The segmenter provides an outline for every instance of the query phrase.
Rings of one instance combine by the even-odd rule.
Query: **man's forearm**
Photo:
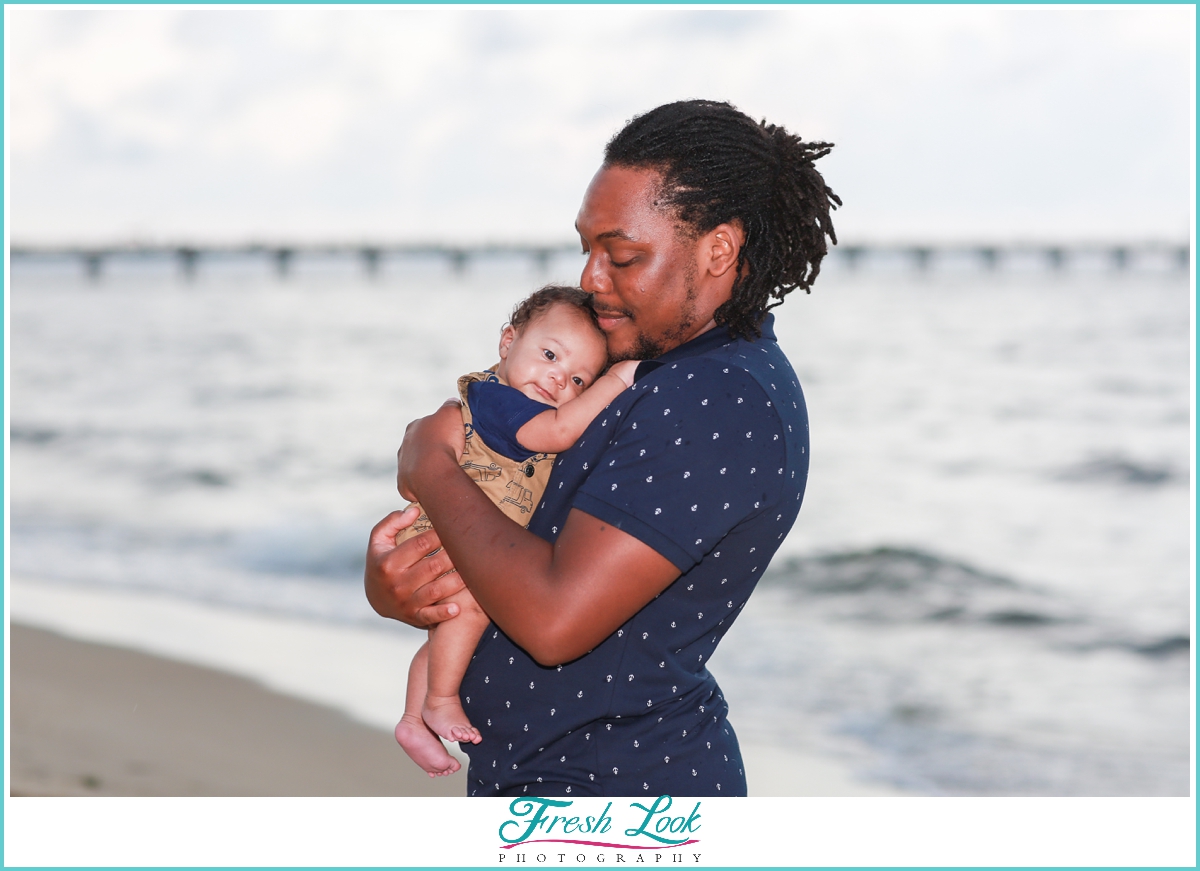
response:
[[[480,605],[515,642],[542,664],[559,664],[586,653],[671,583],[680,572],[670,561],[631,535],[578,509],[571,510],[554,545],[523,529],[500,511],[458,465],[462,428],[457,408],[446,407],[410,425],[400,455],[398,482],[402,496],[420,501],[452,562]]]
[[[414,484],[423,507],[438,531],[442,544],[463,579],[483,609],[519,644],[531,629],[562,609],[558,600],[561,586],[554,583],[551,576],[553,549],[549,543],[524,529],[503,514],[447,454],[439,454],[423,462]]]

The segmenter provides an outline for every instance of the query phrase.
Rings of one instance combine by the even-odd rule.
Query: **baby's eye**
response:
[[[544,355],[547,360],[552,361],[557,360],[554,352],[548,349],[544,349],[543,352]]]
[[[582,387],[585,385],[583,379],[577,376],[573,376],[573,381],[577,386]]]

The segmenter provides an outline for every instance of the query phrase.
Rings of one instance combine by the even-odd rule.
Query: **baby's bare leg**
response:
[[[430,630],[428,687],[422,712],[423,721],[435,732],[448,740],[478,743],[482,740],[480,733],[471,724],[462,707],[459,695],[460,684],[480,638],[490,620],[467,590],[463,589],[447,600],[459,605],[460,613],[455,617],[436,625]]]
[[[449,754],[439,738],[422,720],[422,711],[427,691],[428,661],[428,643],[421,645],[410,666],[404,715],[395,728],[395,737],[407,754],[432,777],[451,775],[460,769],[460,763]]]

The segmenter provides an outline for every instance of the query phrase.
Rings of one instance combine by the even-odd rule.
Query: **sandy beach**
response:
[[[389,733],[357,723],[338,711],[273,692],[249,680],[213,670],[116,647],[83,642],[15,623],[11,628],[11,794],[15,796],[452,796],[464,794],[464,770],[449,778],[429,779],[403,756]]]
[[[373,629],[246,612],[137,592],[101,591],[15,579],[10,583],[11,794],[70,796],[465,796],[465,773],[432,780],[412,764],[394,742],[389,728],[401,711],[405,669],[423,634],[387,623]],[[902,794],[886,785],[863,781],[836,759],[751,745],[742,747],[752,796],[885,796]]]

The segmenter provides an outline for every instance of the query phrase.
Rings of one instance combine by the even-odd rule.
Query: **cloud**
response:
[[[578,200],[609,136],[634,114],[673,99],[701,96],[730,100],[747,112],[838,145],[825,164],[827,177],[847,202],[839,226],[843,236],[1181,234],[1189,228],[1193,7],[1062,9],[804,6],[761,10],[643,9],[637,7],[160,9],[8,9],[12,232],[19,238],[120,238],[136,233],[169,237],[567,238]]]

